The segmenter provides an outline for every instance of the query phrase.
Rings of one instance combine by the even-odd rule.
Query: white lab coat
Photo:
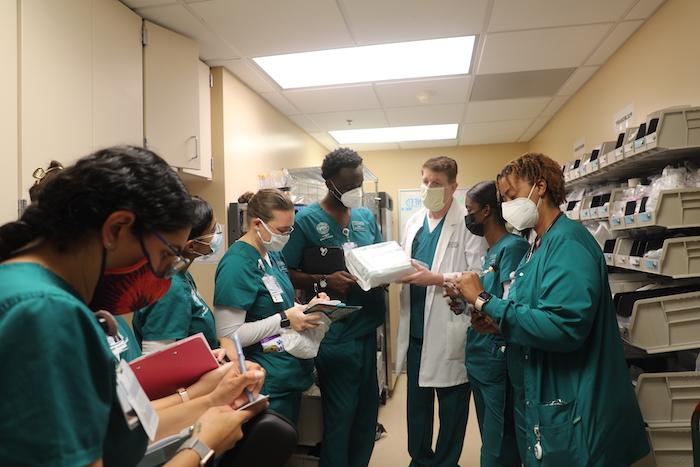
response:
[[[466,333],[471,321],[466,314],[456,315],[451,311],[440,286],[427,286],[424,316],[424,332],[418,384],[422,387],[450,387],[468,382],[465,364]],[[438,242],[431,270],[449,277],[464,271],[480,272],[482,263],[488,244],[483,238],[471,234],[466,228],[464,219],[467,213],[465,208],[453,198],[451,206],[447,213]],[[396,374],[401,372],[407,354],[410,336],[410,284],[402,285],[400,293],[400,316],[397,343]],[[414,239],[421,227],[428,212],[426,208],[416,213],[407,221],[403,247],[410,256]]]

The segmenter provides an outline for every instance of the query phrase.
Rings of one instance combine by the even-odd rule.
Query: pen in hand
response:
[[[239,368],[242,374],[246,373],[245,359],[239,337],[236,332],[232,335],[232,339],[235,345],[238,359]],[[246,395],[249,402],[254,402],[255,398],[252,393],[248,388],[244,389]]]

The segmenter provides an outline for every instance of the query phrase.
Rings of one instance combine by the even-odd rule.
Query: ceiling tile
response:
[[[350,110],[378,109],[380,106],[371,85],[354,86],[330,88],[308,89],[284,91],[283,94],[304,113],[311,114],[311,113],[338,112]]]
[[[308,114],[307,117],[314,122],[320,129],[325,131],[358,128],[365,129],[363,128],[385,127],[389,125],[386,117],[384,113],[381,109],[374,109],[372,110],[351,110],[340,112],[335,112]],[[348,124],[348,120],[351,120],[351,124]]]
[[[464,104],[446,104],[444,105],[429,105],[412,107],[392,108],[385,109],[387,117],[391,126],[402,126],[459,123],[464,115]]]
[[[333,150],[339,146],[337,142],[326,132],[322,132],[320,133],[310,133],[311,136],[323,146],[330,151]]]
[[[572,95],[585,84],[598,69],[600,67],[594,66],[585,66],[577,69],[560,89],[557,93],[559,95]]]
[[[570,96],[555,96],[542,112],[540,116],[545,117],[551,117],[569,100]]]
[[[477,34],[481,32],[489,0],[434,0],[428,1],[410,0],[341,0],[344,15],[347,20],[353,36],[359,45],[448,37]]]
[[[184,6],[176,5],[147,8],[135,10],[139,15],[169,29],[194,39],[199,44],[199,55],[202,60],[234,58],[239,57],[234,49],[203,24],[201,20],[192,15]]]
[[[371,144],[352,144],[347,146],[351,148],[360,153],[364,151],[391,150],[399,150],[399,143],[373,143]]]
[[[298,115],[289,115],[288,118],[292,121],[299,127],[303,130],[310,134],[313,133],[318,133],[322,132],[322,129],[318,127],[316,123],[310,119],[306,115],[300,114]]]
[[[665,0],[639,0],[639,1],[626,16],[624,20],[646,19],[652,15]]]
[[[422,103],[416,95],[425,93],[429,104],[443,104],[462,103],[466,102],[471,77],[467,76],[417,80],[375,84],[375,89],[380,100],[384,107],[401,107],[414,106]]]
[[[504,31],[561,26],[565,26],[618,21],[636,0],[585,0],[515,0],[508,1],[496,0],[490,19],[488,32]]]
[[[463,124],[460,139],[460,144],[465,145],[488,144],[505,143],[517,141],[533,120],[516,120],[497,122]]]
[[[348,31],[342,16],[335,2],[326,0],[214,0],[207,2],[187,5],[199,14],[210,27],[247,57],[252,57],[351,46],[355,45]]]
[[[525,119],[537,117],[540,113],[550,101],[550,97],[538,97],[535,98],[499,100],[479,101],[471,101],[467,106],[466,116],[464,121],[467,123]]]
[[[286,115],[294,115],[300,113],[298,109],[284,96],[277,92],[273,92],[269,93],[261,93],[260,95],[281,112]]]
[[[207,62],[211,66],[223,66],[252,89],[259,93],[275,92],[279,90],[266,75],[260,71],[246,59],[237,59],[233,60],[211,60]]]
[[[540,117],[535,119],[528,129],[525,132],[518,141],[521,142],[528,142],[539,133],[539,132],[547,123],[552,117]]]
[[[175,0],[119,0],[123,3],[130,8],[134,9],[139,8],[151,6],[171,4],[175,4],[178,2]]]
[[[601,65],[617,50],[621,47],[624,43],[641,25],[643,21],[640,20],[636,21],[627,21],[618,24],[611,33],[588,59],[585,65]]]
[[[610,29],[611,24],[591,25],[515,32],[495,33],[487,34],[483,51],[477,72],[482,74],[575,67],[580,66],[587,57]]]
[[[459,140],[454,139],[452,140],[428,141],[405,142],[399,143],[400,148],[403,149],[432,148],[435,147],[454,147],[459,145]]]
[[[485,100],[548,96],[554,95],[571,75],[576,68],[566,68],[564,69],[546,70],[479,75],[474,78],[474,85],[471,92],[471,100],[478,101]]]

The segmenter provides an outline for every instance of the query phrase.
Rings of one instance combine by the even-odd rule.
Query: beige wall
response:
[[[256,191],[258,187],[258,175],[277,169],[320,165],[322,158],[328,151],[257,94],[242,83],[225,69],[219,67],[212,69],[214,84],[212,91],[212,133],[213,177],[211,182],[187,178],[186,182],[192,193],[202,196],[213,205],[218,222],[225,223],[227,203],[234,202],[245,191]],[[214,279],[216,266],[212,264],[194,264],[191,270],[205,299],[212,304]]]
[[[1,104],[0,109],[0,160],[2,164],[2,171],[0,177],[0,224],[15,220],[17,216],[18,186],[18,72],[17,7],[17,2],[13,1],[0,2],[0,64],[0,100]]]
[[[614,114],[629,104],[634,104],[634,117],[632,122],[635,126],[643,121],[648,113],[669,106],[685,104],[700,105],[700,41],[697,35],[697,30],[700,19],[700,2],[696,0],[668,0],[609,60],[591,79],[555,116],[552,120],[530,143],[530,149],[543,152],[561,161],[572,159],[572,143],[585,136],[587,150],[592,150],[599,142],[614,140],[617,135],[614,131],[613,122]]]

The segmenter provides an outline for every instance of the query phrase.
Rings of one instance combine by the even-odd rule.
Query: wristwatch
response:
[[[328,285],[327,279],[325,275],[322,275],[320,280],[319,281],[319,285],[321,289],[326,289]]]
[[[479,312],[481,312],[484,305],[485,305],[491,300],[492,296],[491,294],[485,291],[482,291],[478,296],[475,301],[474,306]]]
[[[287,316],[286,311],[280,311],[279,314],[281,318],[280,324],[281,328],[289,328],[291,324],[290,320]]]
[[[190,399],[186,388],[179,388],[177,391],[183,403],[189,401]]]
[[[212,459],[216,452],[208,446],[203,442],[196,438],[190,438],[181,445],[177,451],[178,453],[186,449],[192,449],[199,455],[200,459],[200,466],[205,466],[210,459]]]

